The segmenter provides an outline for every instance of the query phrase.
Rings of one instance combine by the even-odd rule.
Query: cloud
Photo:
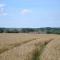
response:
[[[5,4],[0,4],[0,8],[5,6]]]
[[[8,15],[8,13],[0,13],[0,16],[4,16]]]
[[[4,16],[8,15],[6,12],[5,6],[7,5],[3,4],[0,4],[0,16]]]
[[[33,10],[27,9],[22,9],[21,12],[22,15],[27,15],[33,12],[31,11]]]

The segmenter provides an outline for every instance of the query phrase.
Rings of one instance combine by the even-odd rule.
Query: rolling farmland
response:
[[[60,49],[60,35],[52,34],[39,34],[25,33],[0,33],[0,60],[59,60],[60,58],[60,56],[57,56],[60,55],[60,50],[56,50],[59,49]],[[54,57],[52,59],[51,56],[52,56]],[[46,58],[47,55],[48,58]],[[52,52],[53,50],[53,54]],[[57,55],[56,54],[57,51]],[[56,55],[54,56],[52,55]],[[58,49],[55,49],[56,48]]]

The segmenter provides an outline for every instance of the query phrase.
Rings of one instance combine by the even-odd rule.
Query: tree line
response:
[[[44,34],[42,33],[51,34],[60,34],[60,28],[56,28],[46,27],[44,28],[0,28],[0,33],[31,33],[29,32],[33,33],[37,33]]]

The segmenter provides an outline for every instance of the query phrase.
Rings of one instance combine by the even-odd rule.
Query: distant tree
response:
[[[8,29],[7,28],[6,33],[19,33],[18,29]]]
[[[4,28],[0,28],[0,33],[3,33],[4,32]]]
[[[40,31],[44,32],[42,31],[46,30],[44,28],[40,28]]]
[[[30,32],[34,32],[34,29],[28,28],[23,28],[22,27],[21,32],[26,33]]]

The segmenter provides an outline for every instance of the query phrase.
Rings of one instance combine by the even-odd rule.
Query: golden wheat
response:
[[[48,43],[44,50],[41,56],[40,55],[40,60],[60,60],[60,39],[55,40],[51,41],[49,44]]]
[[[22,33],[13,33],[7,34],[9,33],[2,33],[4,34],[0,34],[0,60],[38,60],[41,55],[43,51],[41,51],[46,49],[44,49],[46,44],[47,44],[51,41],[53,40],[57,40],[60,39],[60,36],[59,35],[49,34],[35,34],[29,33],[31,34],[24,33],[26,34]]]

